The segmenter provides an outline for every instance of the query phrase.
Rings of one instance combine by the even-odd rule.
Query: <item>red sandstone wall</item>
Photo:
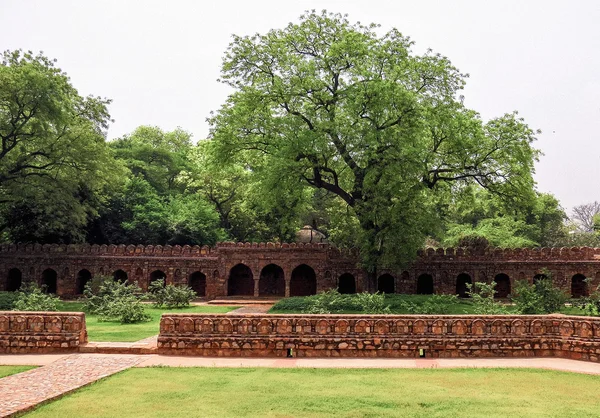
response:
[[[86,326],[84,313],[74,312],[36,312],[0,311],[0,353],[7,354],[49,353],[78,351],[79,345],[87,342]]]
[[[209,299],[227,295],[229,272],[236,265],[242,263],[249,267],[256,281],[256,291],[262,269],[269,264],[276,264],[283,269],[287,290],[294,269],[304,263],[314,270],[317,280],[317,291],[335,288],[341,275],[349,273],[356,279],[356,291],[377,291],[377,283],[368,280],[366,272],[358,266],[359,254],[355,251],[343,251],[324,244],[220,243],[213,248],[192,246],[78,245],[0,245],[0,291],[7,288],[8,271],[16,267],[22,274],[23,279],[40,282],[43,270],[52,269],[58,274],[57,293],[63,296],[75,295],[77,274],[85,268],[93,275],[111,275],[117,270],[123,270],[130,281],[137,281],[143,289],[147,287],[151,273],[157,269],[165,273],[167,283],[185,284],[192,273],[199,272],[206,276],[206,295]],[[463,249],[430,249],[421,252],[416,261],[405,270],[380,269],[379,274],[390,273],[394,278],[395,293],[416,293],[418,276],[425,274],[432,275],[435,293],[455,294],[457,275],[468,274],[472,281],[492,282],[499,273],[509,275],[511,288],[516,280],[530,280],[543,269],[550,270],[555,285],[570,295],[572,276],[580,274],[593,279],[592,289],[600,284],[600,248],[569,248],[516,249],[512,250],[493,249],[473,254]]]
[[[159,354],[214,356],[287,356],[289,348],[293,350],[293,355],[301,357],[419,357],[419,350],[424,350],[425,357],[561,357],[600,362],[600,318],[553,316],[465,316],[329,315],[250,315],[164,314],[161,320],[158,348]]]

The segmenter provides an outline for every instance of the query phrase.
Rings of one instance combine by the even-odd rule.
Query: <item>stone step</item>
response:
[[[80,353],[109,354],[156,354],[157,350],[157,335],[149,338],[134,342],[95,342],[91,341],[85,344],[80,345],[79,350]]]

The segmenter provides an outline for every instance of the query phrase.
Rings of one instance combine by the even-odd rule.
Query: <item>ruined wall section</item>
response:
[[[56,273],[57,280],[56,291],[59,295],[69,296],[78,293],[78,274],[86,269],[91,276],[111,275],[120,270],[130,282],[137,281],[142,288],[147,288],[152,273],[158,271],[163,273],[167,283],[188,284],[192,274],[199,273],[206,278],[205,294],[209,299],[227,295],[230,272],[236,265],[243,264],[249,268],[258,288],[258,281],[264,268],[272,263],[282,268],[286,287],[285,296],[289,295],[290,280],[298,266],[307,265],[316,274],[316,291],[338,287],[341,276],[350,276],[355,282],[356,292],[378,290],[378,278],[387,273],[393,277],[393,288],[396,293],[417,293],[419,276],[431,275],[433,293],[457,294],[457,276],[466,274],[471,282],[482,281],[490,282],[502,273],[509,278],[511,288],[516,280],[531,280],[545,269],[550,271],[554,284],[567,293],[571,292],[572,278],[577,275],[593,279],[590,288],[600,284],[600,248],[555,248],[503,250],[493,249],[481,252],[470,252],[464,249],[431,249],[421,251],[413,264],[402,270],[379,268],[375,278],[371,278],[359,265],[360,255],[356,250],[341,250],[324,243],[291,244],[267,243],[220,243],[213,247],[186,246],[98,245],[0,245],[0,290],[7,290],[10,270],[18,270],[22,280],[40,282],[45,270],[50,269]]]
[[[0,354],[17,354],[67,352],[74,352],[78,350],[80,345],[87,342],[85,314],[75,312],[28,312],[0,311]]]
[[[388,315],[272,315],[164,314],[161,320],[158,348],[159,354],[237,357],[416,357],[438,358],[461,357],[558,357],[599,362],[600,358],[600,318],[554,316],[519,316],[515,315],[489,316],[458,315],[454,316]]]

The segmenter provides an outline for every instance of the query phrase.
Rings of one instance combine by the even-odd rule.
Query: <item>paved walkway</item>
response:
[[[145,359],[134,367],[168,366],[175,367],[246,367],[299,368],[536,368],[600,375],[600,363],[595,363],[557,358],[488,358],[468,359],[464,358],[440,359],[431,359],[349,358],[227,358],[150,355],[143,358]]]
[[[127,355],[97,355],[75,354],[61,357],[47,365],[50,356],[28,355],[22,356],[4,355],[0,356],[0,364],[5,364],[8,359],[10,364],[16,364],[15,359],[19,357],[29,365],[38,365],[37,360],[46,366],[0,379],[0,417],[4,417],[28,410],[40,403],[56,398],[97,380],[134,366],[143,360],[143,356]]]
[[[245,306],[226,313],[228,315],[248,314],[261,313],[267,313],[269,309],[273,306],[273,302],[269,304],[257,304]]]

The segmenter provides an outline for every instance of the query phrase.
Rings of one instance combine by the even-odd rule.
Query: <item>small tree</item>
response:
[[[35,283],[31,282],[22,286],[18,292],[18,296],[13,305],[13,310],[20,311],[57,311],[57,306],[60,300],[57,296],[45,292],[43,288],[39,286]]]
[[[130,323],[150,321],[151,317],[145,312],[143,304],[141,302],[144,297],[142,291],[137,284],[129,284],[126,282],[115,281],[112,277],[102,277],[96,278],[86,285],[84,291],[86,311],[99,315],[99,321],[118,321],[122,323]]]
[[[503,305],[494,299],[496,283],[494,281],[489,284],[484,282],[467,283],[467,294],[471,297],[474,307],[475,313],[480,314],[489,315],[506,314],[507,310]]]
[[[150,284],[148,289],[154,300],[154,306],[160,308],[164,307],[167,308],[184,308],[189,306],[191,301],[196,297],[196,292],[188,286],[177,286],[169,284],[165,286],[163,279],[154,281]]]

